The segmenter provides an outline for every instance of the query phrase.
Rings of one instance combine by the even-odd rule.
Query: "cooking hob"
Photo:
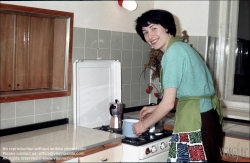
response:
[[[150,133],[147,131],[143,133],[139,137],[135,138],[133,138],[125,137],[123,140],[122,138],[122,143],[124,143],[135,146],[140,146],[148,143],[153,142],[160,139],[168,137],[172,135],[172,131],[168,130],[163,130],[162,132],[158,133]],[[108,124],[107,126],[103,126],[95,128],[94,129],[102,130],[105,131],[113,133],[122,134],[122,130],[116,130],[109,128]]]

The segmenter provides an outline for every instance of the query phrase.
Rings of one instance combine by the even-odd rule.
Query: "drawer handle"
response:
[[[108,161],[108,158],[102,158],[101,157],[100,162],[104,162]]]

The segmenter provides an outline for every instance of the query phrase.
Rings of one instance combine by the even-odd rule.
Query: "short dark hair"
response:
[[[173,15],[169,12],[165,10],[156,9],[154,10],[150,10],[144,13],[139,17],[137,18],[135,22],[136,22],[136,28],[135,26],[136,31],[141,38],[142,40],[146,42],[142,31],[142,27],[146,27],[150,25],[151,23],[155,24],[159,24],[165,28],[166,29],[168,29],[168,32],[166,33],[169,33],[175,37],[176,33],[176,27]]]

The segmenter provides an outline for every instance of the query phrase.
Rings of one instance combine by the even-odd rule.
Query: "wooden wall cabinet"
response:
[[[67,12],[51,10],[5,4],[1,3],[0,6],[0,82],[0,102],[9,102],[54,97],[69,96],[71,92],[71,81],[72,59],[73,19],[75,14]]]

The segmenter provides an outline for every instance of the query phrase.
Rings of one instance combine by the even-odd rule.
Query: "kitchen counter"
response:
[[[244,123],[236,122],[225,120],[224,121],[223,130],[226,136],[237,137],[245,139],[250,139],[250,124]],[[175,117],[174,118],[175,113],[170,112],[163,118],[164,124],[165,125],[172,126],[174,125],[174,121]],[[134,111],[136,112],[132,112],[126,113],[123,115],[125,119],[126,118],[139,119],[139,111]]]
[[[10,159],[13,162],[42,162],[67,155],[69,155],[81,151],[90,149],[99,146],[123,139],[126,136],[118,134],[111,133],[99,130],[66,124],[67,125],[62,125],[43,129],[32,131],[11,135],[0,137],[0,156]]]

